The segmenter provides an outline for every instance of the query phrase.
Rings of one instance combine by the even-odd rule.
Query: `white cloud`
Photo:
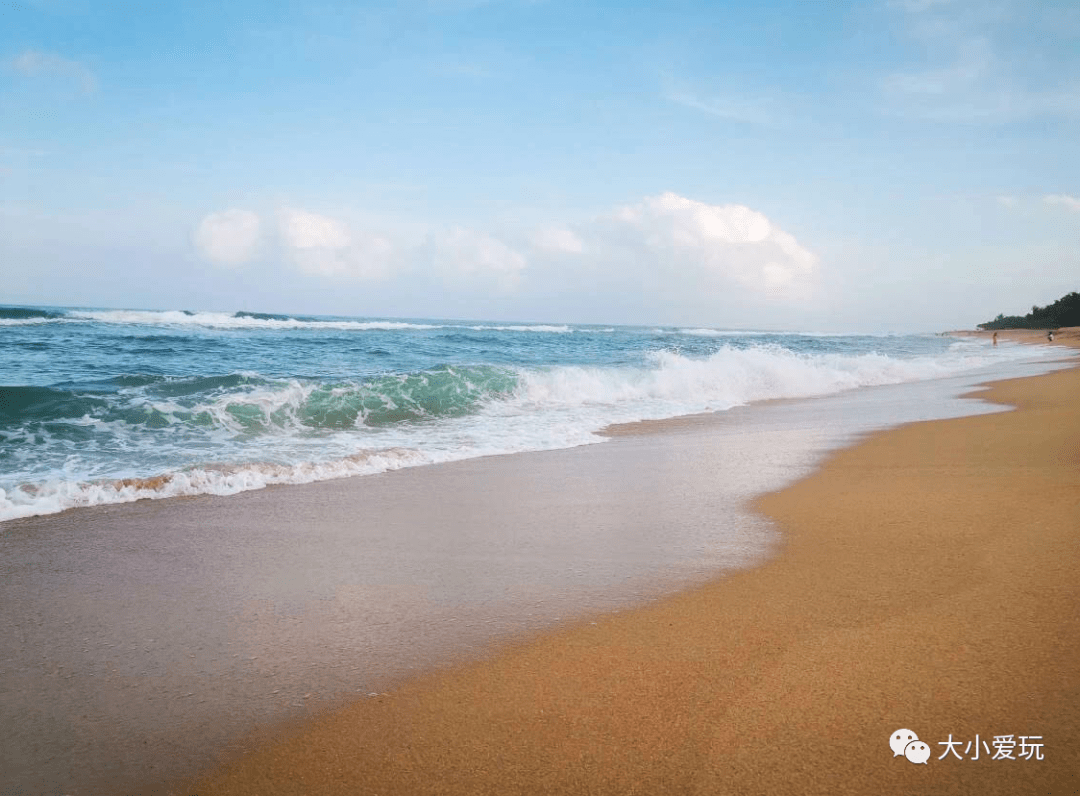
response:
[[[519,284],[522,274],[529,264],[524,256],[501,241],[484,232],[459,228],[455,228],[446,233],[433,235],[430,242],[433,264],[438,272],[453,281],[490,280],[503,290],[512,290]]]
[[[205,258],[226,265],[239,265],[257,255],[275,257],[292,270],[295,285],[314,279],[332,281],[339,296],[353,295],[359,281],[366,280],[362,299],[400,314],[452,315],[461,317],[565,318],[691,322],[748,323],[779,303],[789,313],[807,308],[817,286],[817,257],[789,232],[759,211],[740,204],[710,204],[669,192],[617,207],[600,216],[528,230],[493,231],[463,227],[424,231],[359,224],[358,215],[324,214],[291,205],[280,208],[273,219],[275,234],[267,236],[254,212],[235,209],[207,216],[199,225],[194,240]]]
[[[554,253],[579,254],[584,252],[584,244],[580,237],[569,229],[557,227],[538,230],[532,237],[532,242],[535,247],[541,250]]]
[[[255,254],[261,238],[261,225],[259,217],[254,212],[238,209],[232,209],[209,215],[201,221],[194,232],[193,239],[196,247],[205,258],[220,265],[237,266],[249,261]]]
[[[279,214],[279,229],[280,239],[291,262],[304,273],[328,277],[345,277],[365,279],[381,279],[388,275],[393,246],[387,237],[351,230],[347,224],[337,219],[296,208],[285,208]]]
[[[10,63],[15,70],[30,77],[57,76],[74,81],[84,93],[89,94],[97,89],[97,80],[94,74],[84,65],[56,54],[32,50],[26,50],[13,58]]]
[[[1044,202],[1051,205],[1061,206],[1070,211],[1080,213],[1080,198],[1075,197],[1068,195],[1060,194],[1058,195],[1048,195],[1044,197]]]
[[[617,210],[613,219],[640,238],[634,244],[660,253],[666,268],[697,272],[711,280],[737,284],[756,292],[770,294],[805,287],[816,270],[817,257],[798,242],[796,238],[773,223],[762,213],[738,204],[710,205],[669,192]]]
[[[997,203],[1002,207],[1011,209],[1016,207],[1018,204],[1018,200],[1015,196],[1007,195],[1000,195],[996,197]]]
[[[328,217],[296,209],[290,209],[282,211],[281,222],[281,232],[286,245],[296,249],[341,249],[349,246],[351,241],[347,227],[341,222]]]

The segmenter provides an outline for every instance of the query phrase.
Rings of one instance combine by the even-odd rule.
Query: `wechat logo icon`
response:
[[[895,757],[902,755],[913,764],[927,764],[930,754],[929,745],[919,740],[917,735],[914,731],[906,729],[899,729],[891,735],[889,743]]]

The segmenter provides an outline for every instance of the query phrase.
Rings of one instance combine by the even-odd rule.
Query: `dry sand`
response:
[[[911,425],[879,434],[832,457],[818,473],[758,503],[783,529],[786,546],[770,563],[628,613],[611,615],[501,650],[487,660],[414,680],[388,695],[361,701],[294,730],[223,769],[172,791],[188,794],[705,794],[1075,794],[1080,786],[1080,368],[996,384],[983,397],[1017,406],[1014,412]],[[927,766],[894,757],[887,741],[900,728],[914,730],[933,750]],[[1041,736],[1043,760],[1019,758],[1021,736]],[[995,736],[1014,736],[1013,759],[993,759]],[[964,759],[938,759],[950,734]],[[980,760],[964,747],[979,736]]]

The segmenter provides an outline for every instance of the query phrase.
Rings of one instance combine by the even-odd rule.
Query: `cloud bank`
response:
[[[343,221],[300,209],[290,208],[281,211],[278,218],[280,240],[286,256],[300,271],[310,275],[335,278],[360,279],[382,279],[388,275],[393,247],[389,239],[379,235],[354,231]]]
[[[710,205],[669,192],[620,209],[615,216],[639,247],[661,255],[676,267],[699,271],[713,280],[741,286],[759,293],[776,294],[805,285],[817,266],[817,258],[793,237],[769,220],[764,214],[742,205]]]
[[[228,266],[237,266],[248,262],[254,255],[261,237],[261,223],[259,217],[253,212],[237,209],[232,209],[206,216],[197,226],[193,235],[193,240],[197,249],[204,258],[219,265]]]
[[[1060,206],[1070,211],[1080,213],[1080,198],[1062,194],[1056,195],[1048,195],[1044,197],[1044,202],[1050,205]]]
[[[567,315],[622,319],[692,316],[705,321],[715,312],[798,301],[812,294],[817,277],[818,257],[765,214],[741,204],[711,204],[668,192],[615,208],[591,218],[532,229],[481,230],[462,227],[434,228],[410,239],[352,222],[345,213],[327,214],[293,206],[281,208],[263,220],[252,210],[232,209],[208,215],[198,223],[193,238],[200,256],[220,266],[236,267],[257,259],[284,269],[302,282],[327,286],[344,295],[356,290],[372,300],[380,295],[415,298],[415,304],[394,309],[403,314],[439,314],[439,300],[474,317],[489,317],[494,308],[523,317],[547,318]]]

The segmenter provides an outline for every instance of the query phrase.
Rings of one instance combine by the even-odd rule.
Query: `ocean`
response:
[[[767,399],[817,396],[870,386],[922,381],[1056,355],[1045,347],[1005,345],[938,335],[849,335],[700,328],[332,317],[236,312],[163,311],[0,306],[0,521],[88,506],[192,494],[230,495],[275,484],[311,482],[490,455],[563,448],[605,442],[599,431],[612,424],[721,411]]]

